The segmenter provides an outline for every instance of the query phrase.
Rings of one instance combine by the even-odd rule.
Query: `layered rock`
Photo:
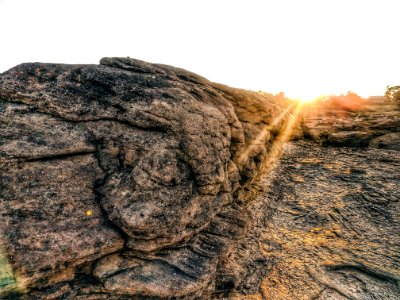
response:
[[[275,165],[258,184],[260,191],[259,196],[248,205],[252,227],[224,262],[220,278],[224,280],[222,287],[234,287],[234,294],[230,288],[221,289],[219,298],[248,299],[398,299],[400,295],[400,259],[398,254],[400,250],[400,193],[400,155],[398,143],[400,112],[396,106],[387,103],[371,104],[366,101],[355,107],[350,102],[345,110],[342,106],[325,103],[311,104],[302,108],[298,114],[298,122],[293,123],[294,131],[303,130],[303,137],[296,133],[296,139],[284,145]]]
[[[270,145],[284,123],[284,119],[273,122],[282,110],[270,100],[258,94],[213,83],[193,73],[172,67],[123,58],[104,58],[99,65],[22,64],[0,75],[0,184],[1,235],[3,247],[2,264],[13,272],[1,275],[1,295],[23,294],[30,298],[48,299],[59,298],[87,299],[99,297],[150,296],[166,297],[199,295],[213,284],[218,264],[245,232],[248,222],[245,203],[254,196],[251,183],[261,170]]]
[[[333,105],[328,101],[305,107],[303,114],[303,127],[305,135],[325,146],[368,147],[395,150],[400,150],[400,111],[397,106],[391,103],[375,103],[364,100],[354,108],[350,105],[347,107]]]

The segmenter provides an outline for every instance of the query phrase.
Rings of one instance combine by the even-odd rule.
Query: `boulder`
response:
[[[127,58],[103,58],[99,65],[70,65],[35,63],[22,64],[0,75],[0,197],[2,260],[4,271],[0,280],[0,295],[26,295],[30,299],[52,299],[58,297],[90,297],[94,294],[109,297],[113,295],[172,297],[200,295],[213,282],[219,262],[224,259],[249,226],[245,202],[254,198],[251,182],[262,171],[262,164],[275,137],[271,132],[279,132],[285,119],[272,123],[283,110],[271,100],[259,94],[214,83],[193,73],[169,66],[153,64]]]
[[[392,132],[394,133],[389,133],[378,137],[371,140],[369,144],[370,147],[375,148],[382,148],[387,149],[400,151],[400,132]]]

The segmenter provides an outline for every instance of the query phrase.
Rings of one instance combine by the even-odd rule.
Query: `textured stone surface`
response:
[[[95,294],[107,297],[128,295],[169,297],[199,295],[213,281],[219,261],[225,257],[235,243],[244,233],[249,223],[244,203],[253,197],[251,181],[260,171],[268,150],[284,120],[272,123],[283,110],[260,94],[215,84],[195,74],[174,67],[150,64],[138,60],[119,58],[103,58],[100,65],[22,64],[0,75],[0,177],[2,252],[3,270],[14,269],[14,274],[2,275],[1,293],[27,292],[28,296],[43,299],[59,297],[90,297]]]
[[[193,299],[399,299],[400,201],[399,112],[391,108],[354,106],[300,108],[292,105],[283,110],[272,97],[210,82],[206,79],[182,69],[125,58],[104,58],[99,65],[22,64],[0,75],[0,299]],[[285,141],[291,137],[297,140],[283,146]]]
[[[400,238],[399,234],[400,230],[400,152],[391,150],[340,148],[319,148],[313,143],[300,141],[286,145],[280,161],[270,176],[262,181],[261,185],[264,190],[250,206],[254,227],[247,233],[247,237],[233,252],[228,259],[227,270],[236,270],[236,277],[231,275],[231,284],[237,285],[237,299],[398,299],[400,295]]]
[[[337,146],[362,147],[367,147],[398,150],[399,146],[400,122],[400,111],[396,105],[369,103],[365,99],[362,104],[358,104],[356,108],[349,108],[337,107],[323,103],[306,107],[302,113],[303,119],[303,129],[306,136],[326,146],[330,145]]]

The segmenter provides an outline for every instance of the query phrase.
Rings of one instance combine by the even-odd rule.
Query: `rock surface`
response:
[[[53,299],[59,297],[78,299],[87,299],[99,297],[150,296],[164,297],[200,295],[214,280],[217,266],[248,227],[247,211],[244,203],[253,197],[251,181],[259,174],[269,146],[283,125],[285,120],[272,122],[283,110],[270,100],[256,93],[235,89],[212,83],[202,77],[181,69],[124,58],[104,58],[99,65],[22,64],[0,75],[0,203],[3,270],[0,287],[2,295],[26,294],[31,299]]]
[[[214,83],[182,69],[125,58],[103,58],[99,65],[22,64],[0,75],[0,299],[151,299],[184,298],[277,299],[399,299],[400,229],[400,191],[399,113],[392,109],[344,111],[330,108],[298,110],[292,107],[283,108],[271,97]],[[297,140],[282,146],[291,136]]]
[[[400,111],[395,104],[381,103],[383,104],[371,103],[364,99],[365,103],[354,109],[332,106],[327,103],[320,103],[316,106],[311,105],[303,110],[303,129],[306,136],[316,141],[325,146],[368,147],[395,150],[400,150]]]
[[[280,161],[271,175],[260,183],[264,191],[252,203],[249,209],[252,213],[252,224],[258,224],[249,231],[244,239],[228,258],[229,263],[226,268],[237,271],[231,285],[237,286],[236,299],[400,299],[400,171],[400,152],[380,149],[328,148],[319,148],[313,143],[300,141],[287,144]]]

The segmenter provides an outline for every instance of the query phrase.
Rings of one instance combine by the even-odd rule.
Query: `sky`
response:
[[[275,93],[283,91],[291,98],[313,98],[320,95],[345,93],[350,90],[364,97],[384,94],[387,85],[400,85],[400,52],[398,11],[400,7],[400,0],[195,0],[32,0],[0,0],[0,73],[22,62],[77,63],[98,63],[101,57],[112,56],[132,57],[150,62],[172,65],[190,70],[211,80],[236,87]]]

